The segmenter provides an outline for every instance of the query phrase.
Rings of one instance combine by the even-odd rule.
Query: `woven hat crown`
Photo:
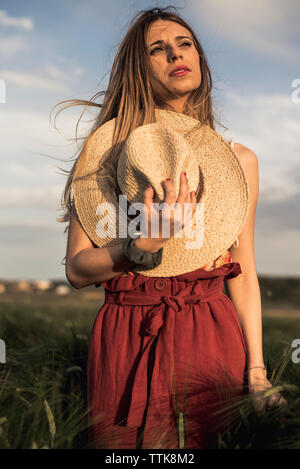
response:
[[[156,200],[161,203],[165,197],[163,181],[167,178],[170,178],[174,184],[177,197],[178,197],[180,186],[180,176],[182,172],[186,172],[190,191],[196,191],[199,183],[199,165],[192,148],[185,139],[173,130],[157,123],[144,125],[134,130],[126,140],[119,158],[117,172],[118,184],[123,194],[127,196],[129,203],[139,202],[143,201],[143,193],[149,183],[155,191]]]

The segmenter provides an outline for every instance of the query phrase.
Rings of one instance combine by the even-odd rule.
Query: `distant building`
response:
[[[0,294],[4,293],[6,290],[6,286],[4,284],[0,283]]]
[[[57,286],[54,291],[56,292],[54,293],[60,296],[61,296],[65,295],[70,294],[71,290],[68,286],[61,284]]]
[[[31,286],[30,282],[22,280],[21,280],[16,283],[16,290],[22,292],[30,292],[31,290]]]
[[[33,281],[32,284],[33,288],[40,291],[46,291],[51,289],[53,285],[53,284],[51,281],[47,280],[35,280],[37,281]]]

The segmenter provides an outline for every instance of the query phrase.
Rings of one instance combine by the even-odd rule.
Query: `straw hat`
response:
[[[181,172],[186,170],[190,191],[195,190],[197,198],[197,209],[188,223],[164,244],[161,264],[154,269],[137,272],[150,277],[156,276],[165,277],[173,276],[193,271],[213,261],[234,243],[242,229],[248,214],[250,201],[248,184],[242,168],[229,143],[215,131],[197,120],[183,114],[168,110],[155,109],[156,122],[138,127],[128,137],[119,156],[116,181],[109,177],[99,176],[99,160],[110,151],[115,123],[113,119],[100,126],[89,139],[77,161],[73,182],[74,201],[78,216],[83,227],[87,234],[98,247],[107,247],[119,243],[127,237],[127,227],[131,236],[136,232],[136,223],[130,223],[133,216],[137,220],[138,215],[134,209],[128,217],[129,204],[143,203],[143,193],[149,183],[155,191],[154,202],[161,203],[164,198],[164,181],[168,176],[174,183],[176,192],[178,197]]]

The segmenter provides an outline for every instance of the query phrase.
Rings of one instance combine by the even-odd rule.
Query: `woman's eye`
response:
[[[160,49],[163,50],[161,47],[158,47],[154,49],[150,52],[150,55],[154,53],[158,50]]]
[[[157,51],[158,50],[163,50],[163,48],[161,47],[157,47],[151,51],[150,54],[151,55]],[[185,42],[181,44],[180,47],[184,45],[186,45],[190,47],[191,45],[191,43],[187,42]]]

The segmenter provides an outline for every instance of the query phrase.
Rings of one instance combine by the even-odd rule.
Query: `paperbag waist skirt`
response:
[[[224,400],[243,394],[245,386],[246,350],[244,338],[235,308],[229,297],[223,293],[225,279],[233,278],[241,273],[240,263],[231,262],[211,271],[201,269],[172,277],[148,277],[140,274],[132,275],[121,275],[102,283],[105,289],[105,300],[98,313],[93,326],[89,350],[88,371],[89,440],[96,442],[97,448],[135,448],[139,437],[142,448],[206,448],[217,434],[218,419],[212,413]]]

